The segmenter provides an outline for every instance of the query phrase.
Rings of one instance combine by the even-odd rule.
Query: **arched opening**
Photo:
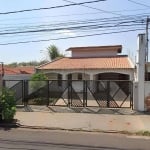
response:
[[[84,84],[83,80],[89,80],[90,78],[90,76],[88,74],[77,72],[73,73],[71,73],[67,75],[67,79],[70,80],[72,80],[72,87],[75,92],[80,93],[81,93],[82,96],[83,92],[82,94],[83,90]]]
[[[95,88],[96,92],[98,92],[99,94],[100,91],[105,93],[106,89],[107,90],[113,95],[112,93],[116,93],[114,92],[118,90],[121,94],[121,92],[125,95],[129,95],[130,87],[130,81],[129,83],[130,76],[127,74],[116,73],[110,72],[106,72],[108,73],[100,73],[95,75],[95,79],[97,80],[95,83]]]
[[[71,73],[67,75],[67,79],[70,80],[77,80],[81,81],[82,80],[89,80],[90,78],[90,76],[89,75],[84,73],[77,72],[75,73]]]
[[[56,80],[58,85],[58,86],[62,86],[62,74],[56,73],[49,73],[45,75],[48,77],[48,80]]]
[[[130,76],[126,74],[116,73],[109,72],[107,73],[100,73],[95,75],[96,80],[129,80]]]

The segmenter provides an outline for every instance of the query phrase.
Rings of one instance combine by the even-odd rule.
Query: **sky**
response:
[[[145,24],[146,16],[149,16],[150,12],[150,1],[146,0],[110,0],[95,2],[89,4],[85,4],[73,6],[68,6],[60,8],[56,8],[44,10],[32,11],[19,13],[15,13],[3,14],[2,13],[21,10],[50,7],[61,6],[76,3],[91,1],[94,0],[12,0],[0,0],[0,62],[4,62],[6,64],[18,62],[41,61],[48,58],[46,49],[49,45],[53,44],[57,46],[61,53],[65,54],[66,56],[70,56],[70,54],[64,51],[70,47],[93,46],[116,45],[122,45],[123,47],[122,53],[127,54],[134,60],[136,56],[136,52],[138,48],[137,43],[137,38],[138,34],[145,32],[146,25]],[[89,25],[91,20],[97,24],[95,29],[91,29],[91,26],[83,29],[78,28],[84,24],[81,23],[86,22],[84,25]],[[22,33],[18,33],[18,32],[34,30],[44,30],[44,31]],[[113,27],[108,27],[113,24],[109,19],[114,19]],[[129,30],[135,30],[137,31],[123,32],[119,31],[127,31]],[[41,42],[30,42],[33,41],[38,41],[39,39]],[[77,26],[75,30],[71,28]],[[86,35],[91,35],[91,34],[95,36],[85,36]],[[21,42],[25,42],[28,41],[28,43],[19,43]],[[49,40],[49,41],[41,41],[41,40]],[[119,33],[112,33],[114,32],[121,32]],[[77,38],[69,38],[71,37],[75,37]],[[83,36],[85,37],[78,37],[79,36]]]

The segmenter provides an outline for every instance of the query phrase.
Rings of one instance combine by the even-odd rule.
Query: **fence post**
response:
[[[5,88],[5,80],[2,80],[2,88]]]
[[[107,107],[110,107],[110,95],[109,97],[110,91],[110,81],[106,81],[107,83]]]
[[[49,105],[49,80],[47,80],[47,93],[48,91],[47,96],[47,108]]]
[[[24,104],[24,82],[25,81],[21,80],[22,86],[22,104]]]
[[[86,107],[87,105],[87,81],[85,79],[83,82],[83,106]]]
[[[68,106],[69,108],[71,104],[70,100],[71,101],[70,97],[71,99],[71,93],[72,95],[71,90],[71,83],[70,82],[72,81],[68,80]]]
[[[24,106],[27,106],[28,102],[28,81],[26,80],[24,80]]]
[[[129,81],[130,87],[129,91],[130,89],[130,106],[133,111],[133,82],[131,81]]]

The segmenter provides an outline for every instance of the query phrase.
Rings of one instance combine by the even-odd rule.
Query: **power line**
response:
[[[91,34],[83,35],[66,37],[59,38],[47,39],[39,40],[25,41],[14,42],[6,43],[0,43],[0,45],[9,45],[20,44],[31,43],[40,42],[44,42],[54,40],[52,41],[57,40],[63,40],[67,39],[80,38],[87,37],[96,36],[110,34],[123,33],[127,32],[131,32],[140,30],[144,30],[144,28],[139,28],[139,29],[125,30],[122,31],[108,32],[97,34]]]
[[[139,2],[137,2],[133,0],[127,0],[129,1],[136,4],[149,8],[150,8],[150,6],[147,5]]]
[[[89,13],[77,13],[69,14],[55,15],[48,16],[34,17],[30,17],[16,18],[11,18],[13,17],[6,19],[0,19],[0,21],[9,21],[24,20],[30,20],[42,18],[61,17],[76,16],[91,15],[98,14],[102,13],[101,11],[97,12],[91,13],[93,12]],[[145,8],[147,9],[126,9],[113,11],[110,11],[115,13],[116,12],[129,12],[138,11],[149,10],[149,8]],[[104,13],[105,13],[104,11],[103,14]]]
[[[98,18],[100,22],[103,22],[105,20],[111,20],[111,21],[115,19],[117,20],[118,18],[118,20],[131,19],[136,19],[137,17],[137,19],[141,18],[141,19],[150,15],[150,13],[145,13],[143,14],[139,13],[141,14],[130,15],[126,15],[119,17],[114,17],[108,18],[110,17],[102,18]],[[9,25],[11,24],[0,24],[0,26],[4,26],[0,28],[2,29],[3,27],[3,29],[8,28],[13,28],[13,29],[18,27],[20,28],[21,26],[21,29],[23,24],[23,28],[25,24],[26,25],[30,24],[28,25],[33,24],[38,24],[38,22],[33,22],[31,23],[19,23],[19,26],[18,25],[18,24],[12,24],[12,22],[10,27]],[[73,24],[74,21],[79,22],[84,21],[86,20],[67,20],[66,23],[72,22]],[[55,22],[59,22],[57,23],[62,24],[65,22],[52,21]],[[42,22],[45,23],[50,23],[48,22]],[[91,20],[93,19],[89,19],[87,20]],[[96,17],[95,20],[97,19]],[[52,24],[55,25],[57,24]],[[67,22],[68,21],[70,22]]]
[[[9,40],[4,41],[3,43],[6,42],[8,42],[6,43],[13,42],[20,40],[20,41],[24,40],[22,41],[27,40],[31,40],[36,38],[40,38],[45,36],[45,33],[38,33],[30,35],[25,35],[25,36],[23,35],[19,35],[18,39],[17,40],[16,36],[14,40],[10,40],[9,42],[7,41]],[[135,26],[131,26],[131,27],[126,28],[128,27],[123,28],[125,27],[117,28],[108,28],[107,31],[111,31],[109,32],[116,31],[120,31],[121,29],[124,30],[122,29],[126,30],[124,29],[128,30],[132,30],[135,29]],[[90,33],[91,35],[91,30],[83,30],[81,31],[76,31],[75,34],[77,34]],[[105,32],[106,30],[107,29],[93,29],[92,31],[93,35],[95,33],[101,32]],[[54,34],[53,33],[53,38],[56,34],[56,36],[59,35],[61,35],[59,36],[66,34],[67,36],[68,32],[66,31],[62,32],[63,33],[59,32],[58,32]],[[14,37],[14,35],[10,35],[12,36],[6,36],[9,37]],[[23,38],[19,38],[22,36],[24,37]],[[47,34],[48,36],[48,31]],[[0,41],[2,42],[2,40]]]
[[[23,27],[21,23],[19,26],[14,25],[16,26],[12,25],[14,26],[7,26],[7,24],[4,24],[3,27],[0,28],[1,29],[13,30],[20,29],[18,30],[25,28],[25,29],[29,29],[30,27],[30,29],[35,28],[46,27],[50,26],[51,27],[57,27],[61,25],[61,26],[65,26],[66,27],[70,25],[81,24],[90,23],[88,24],[92,23],[96,23],[97,22],[110,24],[112,22],[116,23],[117,22],[122,22],[126,21],[130,22],[130,21],[132,22],[133,21],[135,22],[145,20],[143,19],[149,15],[142,15],[141,17],[141,13],[140,15],[126,16],[122,17],[118,17],[104,18],[87,19],[85,20],[71,20],[63,22],[54,23],[50,24],[43,24],[28,26],[25,24],[23,24]]]
[[[127,24],[125,23],[130,23],[128,22],[119,22],[119,23],[111,25],[110,23],[110,25],[105,23],[103,24],[99,24],[85,25],[75,26],[67,27],[51,28],[46,28],[31,30],[18,31],[10,32],[0,32],[0,35],[9,35],[13,34],[28,33],[42,32],[57,31],[68,30],[83,29],[89,29],[90,26],[90,29],[101,28],[117,27],[120,26],[134,26],[137,24],[129,25],[131,24]],[[144,25],[140,23],[140,24],[137,25]],[[129,21],[131,22],[135,22],[133,21]],[[123,25],[121,24],[125,24],[125,25]]]
[[[96,3],[102,1],[107,1],[105,0],[96,0],[92,1],[88,1],[79,3],[74,3],[65,5],[61,5],[49,7],[40,8],[28,9],[14,11],[6,12],[1,12],[0,15],[14,14],[17,13],[29,12],[33,11],[46,10],[60,8],[66,7],[79,5],[86,4]]]
[[[58,17],[65,17],[72,16],[76,16],[89,15],[98,14],[101,12],[97,12],[93,13],[77,13],[69,14],[55,15],[48,16],[34,17],[27,17],[19,18],[15,18],[1,19],[0,21],[8,21],[13,20],[11,21],[22,20],[27,20],[34,19],[45,18],[49,18],[53,17],[51,18],[55,17],[53,18]]]
[[[101,9],[89,6],[82,4],[81,5],[81,6],[92,9],[97,10],[101,12],[106,13],[117,15],[122,15],[111,11],[108,11]],[[74,4],[76,4],[76,2],[68,0],[64,0],[62,1],[68,2]]]

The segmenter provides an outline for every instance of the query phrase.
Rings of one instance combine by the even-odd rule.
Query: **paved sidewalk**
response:
[[[86,113],[64,113],[60,112],[40,111],[27,112],[23,111],[17,111],[15,118],[18,119],[18,123],[25,127],[34,128],[40,128],[59,129],[74,130],[95,131],[115,132],[126,131],[132,132],[143,131],[150,131],[150,115],[142,114],[133,114],[135,115],[130,114],[126,114],[122,115],[118,114],[106,114]]]

